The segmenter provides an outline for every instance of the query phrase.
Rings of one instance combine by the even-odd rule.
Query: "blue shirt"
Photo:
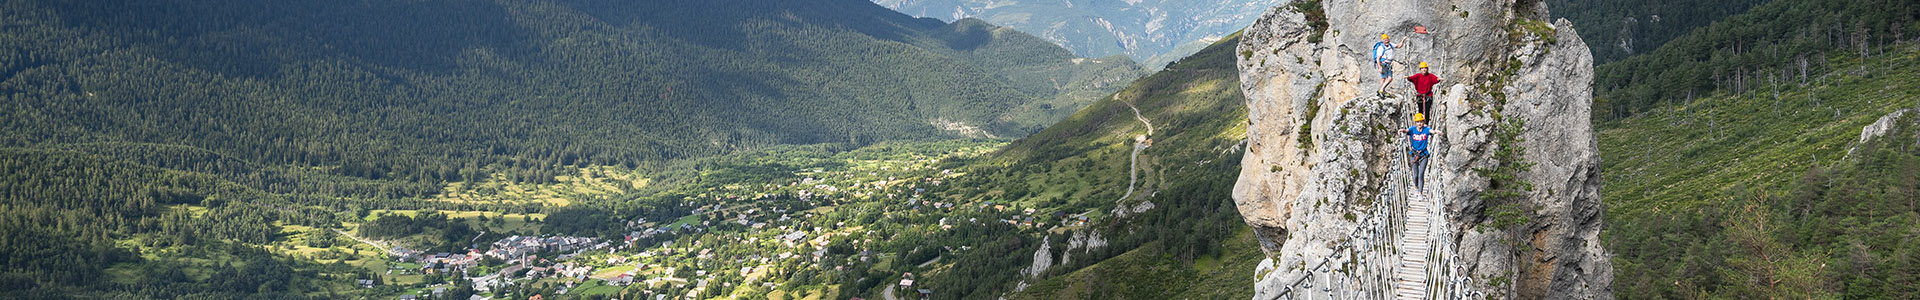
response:
[[[1422,126],[1413,126],[1408,129],[1407,133],[1410,138],[1413,152],[1423,155],[1428,154],[1428,146],[1431,135],[1431,128]]]

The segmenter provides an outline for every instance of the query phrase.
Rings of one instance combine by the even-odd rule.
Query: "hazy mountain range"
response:
[[[1077,0],[1051,1],[984,0],[873,0],[883,6],[917,16],[953,20],[975,17],[997,25],[1018,29],[1056,43],[1084,57],[1101,57],[1119,54],[1126,55],[1150,68],[1161,68],[1167,63],[1198,51],[1203,47],[1245,27],[1266,10],[1283,2],[1276,0],[1237,1],[1233,0],[1133,0],[1111,1]]]

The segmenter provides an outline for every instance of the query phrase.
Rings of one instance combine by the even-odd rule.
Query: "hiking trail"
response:
[[[390,256],[397,257],[401,256],[397,253],[393,252],[391,248],[378,241],[355,236],[339,229],[333,229],[334,232],[340,235],[345,236],[358,242],[374,246]]]
[[[1143,116],[1135,105],[1127,101],[1121,101],[1131,109],[1136,119],[1146,126],[1148,134],[1136,136],[1132,152],[1130,156],[1129,173],[1129,184],[1126,193],[1115,202],[1120,202],[1131,197],[1131,195],[1135,192],[1138,178],[1138,161],[1141,151],[1151,145],[1151,141],[1149,137],[1153,134],[1153,127],[1150,121]]]

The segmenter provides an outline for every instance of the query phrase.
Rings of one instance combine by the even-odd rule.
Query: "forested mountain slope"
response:
[[[1596,83],[1596,119],[1602,155],[1608,229],[1603,235],[1607,247],[1615,250],[1616,292],[1624,298],[1913,298],[1920,293],[1916,278],[1920,212],[1912,204],[1916,190],[1913,117],[1888,117],[1890,113],[1919,106],[1913,65],[1920,62],[1920,46],[1912,35],[1920,30],[1920,7],[1909,2],[1776,0],[1679,37],[1657,51],[1598,67]],[[1863,127],[1882,122],[1891,125],[1879,138],[1861,139]]]
[[[908,17],[863,1],[595,1],[348,3],[301,1],[52,1],[8,0],[0,68],[0,88],[12,106],[0,145],[19,146],[89,142],[142,142],[194,146],[264,164],[340,167],[340,173],[365,178],[447,179],[464,168],[497,164],[619,165],[716,154],[774,144],[837,142],[866,143],[883,140],[976,135],[1020,136],[1035,131],[1134,77],[1137,67],[1118,59],[1082,59],[1033,37],[975,22],[952,24]]]
[[[1111,1],[1076,0],[1062,1],[928,0],[872,0],[886,7],[917,16],[953,20],[975,18],[1027,32],[1063,46],[1083,56],[1126,55],[1150,68],[1159,68],[1170,62],[1183,58],[1246,26],[1265,9],[1280,4],[1277,0],[1238,1],[1146,0]]]
[[[1027,215],[1040,222],[1068,222],[991,236],[938,239],[952,249],[976,248],[945,254],[938,262],[910,271],[924,276],[916,284],[933,290],[935,299],[1164,299],[1184,297],[1230,299],[1251,297],[1252,270],[1261,255],[1250,233],[1240,223],[1229,196],[1242,152],[1246,116],[1232,53],[1238,37],[1231,36],[1192,56],[1185,58],[1039,133],[1020,140],[988,156],[960,163],[967,175],[929,192],[938,199],[1036,209]],[[1087,224],[1074,225],[1079,216],[1087,217]]]
[[[1739,14],[1756,5],[1764,3],[1770,0],[1708,0],[1686,1],[1608,0],[1602,1],[1580,0],[1546,0],[1547,4],[1555,18],[1565,18],[1573,23],[1594,54],[1596,64],[1604,64],[1638,54],[1649,53],[1675,38],[1690,32],[1697,28],[1709,25],[1726,17]]]
[[[1686,103],[1664,105],[1630,118],[1598,123],[1609,228],[1604,241],[1620,255],[1614,258],[1619,296],[1627,298],[1797,298],[1902,299],[1920,296],[1920,255],[1920,210],[1912,202],[1920,192],[1913,114],[1891,120],[1895,126],[1878,138],[1861,144],[1862,128],[1897,110],[1920,107],[1920,91],[1913,88],[1920,73],[1910,67],[1920,62],[1920,44],[1905,42],[1874,51],[1878,55],[1863,59],[1839,53],[1821,64],[1832,66],[1803,83],[1784,81],[1740,93],[1718,93]]]
[[[1831,58],[1850,54],[1859,62],[1885,48],[1879,46],[1920,37],[1920,3],[1909,1],[1850,1],[1777,0],[1756,6],[1744,13],[1726,18],[1675,38],[1652,52],[1597,66],[1594,88],[1596,120],[1626,118],[1668,104],[1685,103],[1719,93],[1746,93],[1774,85],[1788,83],[1803,84],[1833,70]]]

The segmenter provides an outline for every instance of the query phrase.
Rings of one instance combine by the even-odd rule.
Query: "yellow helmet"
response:
[[[1389,38],[1388,34],[1383,34],[1385,33],[1381,34],[1381,38],[1383,39],[1387,39]]]
[[[1421,62],[1419,65],[1420,68],[1428,68],[1428,63],[1426,62]]]
[[[1425,115],[1422,113],[1416,113],[1413,120],[1417,122],[1426,120]]]

